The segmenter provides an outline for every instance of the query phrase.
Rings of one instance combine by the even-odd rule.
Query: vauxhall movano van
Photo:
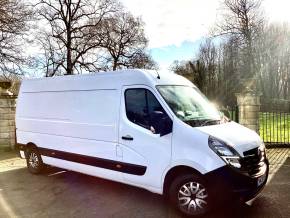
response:
[[[171,73],[159,73],[155,71],[139,70],[125,70],[121,71],[99,73],[88,75],[62,76],[57,77],[25,80],[22,83],[17,103],[16,122],[17,141],[21,157],[26,158],[28,170],[32,173],[40,173],[46,164],[143,188],[155,193],[163,194],[183,213],[190,216],[202,215],[206,213],[223,199],[238,199],[245,202],[255,197],[263,188],[267,181],[269,165],[267,159],[263,142],[255,132],[224,117],[207,99],[194,84],[181,76]]]

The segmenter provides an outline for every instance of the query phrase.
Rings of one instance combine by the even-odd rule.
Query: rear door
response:
[[[172,131],[168,134],[161,136],[158,134],[154,134],[154,129],[151,124],[151,114],[155,111],[162,111],[167,117],[168,115],[157,94],[150,88],[146,86],[125,86],[122,91],[120,114],[119,137],[119,142],[117,148],[117,158],[128,166],[119,166],[127,168],[123,172],[123,178],[125,182],[160,188],[161,182],[161,177],[165,169],[169,166],[171,159],[171,145]]]

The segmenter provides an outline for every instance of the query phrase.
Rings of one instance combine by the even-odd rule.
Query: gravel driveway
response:
[[[33,175],[29,174],[25,166],[25,161],[17,158],[15,154],[11,152],[0,152],[0,217],[25,217],[34,218],[51,217],[55,218],[62,217],[95,217],[105,218],[107,217],[130,218],[146,218],[148,217],[169,218],[182,217],[163,200],[162,196],[157,195],[141,189],[73,172],[55,168],[49,168],[43,175]],[[271,149],[268,153],[271,165],[270,169],[271,179],[265,189],[251,204],[238,207],[230,205],[217,211],[213,211],[208,217],[232,217],[243,218],[241,217],[254,218],[281,217],[288,218],[290,214],[290,149]]]

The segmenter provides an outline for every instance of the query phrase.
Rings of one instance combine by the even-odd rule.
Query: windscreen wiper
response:
[[[203,121],[200,125],[201,126],[205,126],[205,125],[213,123],[213,125],[218,124],[220,124],[221,120],[207,120]]]

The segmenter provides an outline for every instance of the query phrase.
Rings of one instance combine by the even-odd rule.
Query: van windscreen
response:
[[[221,121],[221,116],[219,112],[208,100],[197,88],[192,87],[188,86],[168,85],[161,85],[156,87],[168,105],[178,118],[185,122],[197,121],[194,126],[203,126],[203,123],[209,123],[209,121]],[[197,122],[201,120],[203,122]]]

